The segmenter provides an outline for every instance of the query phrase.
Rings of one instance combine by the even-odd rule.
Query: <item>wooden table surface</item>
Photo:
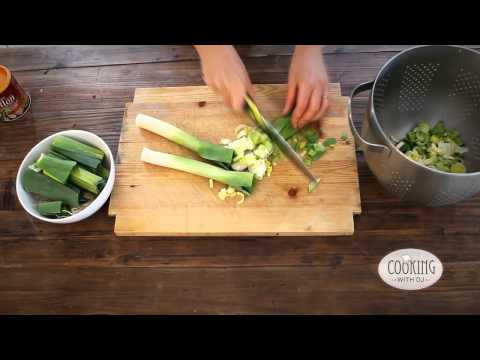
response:
[[[24,156],[41,139],[59,130],[82,129],[98,133],[116,153],[125,102],[132,101],[135,87],[202,85],[199,61],[192,47],[184,46],[0,46],[0,64],[7,65],[33,98],[33,120],[0,124],[0,313],[5,314],[385,314],[408,313],[480,313],[480,195],[452,207],[429,209],[404,204],[385,193],[371,173],[360,153],[358,159],[363,214],[355,217],[355,235],[350,237],[168,238],[119,238],[113,235],[114,219],[107,216],[107,204],[96,215],[81,223],[57,226],[36,221],[25,213],[16,198],[15,187],[16,172]],[[444,275],[438,283],[428,289],[410,292],[390,288],[379,279],[377,268],[380,259],[388,253],[401,248],[418,248],[433,252],[444,264]],[[341,82],[343,95],[348,95],[355,84],[373,79],[382,65],[405,46],[372,46],[328,45],[324,51],[331,82]],[[254,83],[286,83],[292,46],[241,46],[240,50]],[[354,103],[354,117],[359,122],[366,106],[366,94]]]

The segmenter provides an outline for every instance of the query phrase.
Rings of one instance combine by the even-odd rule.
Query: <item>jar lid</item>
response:
[[[0,94],[5,90],[6,90],[10,83],[11,79],[11,73],[9,69],[4,66],[0,65]]]

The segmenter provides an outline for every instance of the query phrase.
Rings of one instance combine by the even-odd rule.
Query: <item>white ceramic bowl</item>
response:
[[[115,164],[111,150],[105,142],[99,137],[93,133],[81,130],[66,130],[54,134],[44,139],[31,149],[22,162],[17,174],[16,185],[16,190],[19,201],[25,210],[32,216],[42,221],[59,224],[74,223],[85,219],[97,212],[105,203],[109,197],[112,191],[115,177]],[[36,203],[31,195],[25,191],[21,183],[21,179],[25,170],[38,159],[42,152],[47,152],[53,139],[56,135],[64,135],[99,148],[106,154],[106,161],[110,169],[110,175],[104,187],[92,203],[85,208],[69,217],[58,219],[52,219],[40,215],[35,206]]]

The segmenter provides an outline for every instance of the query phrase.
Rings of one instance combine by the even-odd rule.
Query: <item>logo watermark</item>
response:
[[[395,288],[405,290],[418,290],[426,288],[436,283],[441,277],[443,273],[443,266],[440,260],[434,255],[427,251],[416,249],[401,249],[388,254],[380,262],[378,268],[378,272],[382,280],[389,285]]]

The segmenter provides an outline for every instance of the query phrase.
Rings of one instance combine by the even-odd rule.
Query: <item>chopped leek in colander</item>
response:
[[[466,168],[464,162],[464,155],[468,150],[464,145],[464,143],[456,129],[448,129],[441,120],[436,125],[432,127],[426,122],[420,122],[414,129],[407,133],[406,137],[396,143],[396,147],[412,160],[431,168],[446,172],[455,173],[466,173]]]

